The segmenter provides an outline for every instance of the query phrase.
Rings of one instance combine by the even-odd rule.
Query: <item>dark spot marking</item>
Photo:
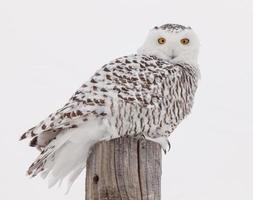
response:
[[[106,77],[108,80],[112,80],[110,75],[107,74]]]
[[[76,117],[76,113],[73,111],[71,114],[72,117]]]
[[[105,72],[110,72],[110,71],[106,66],[104,69]]]
[[[132,97],[128,97],[129,102],[130,101],[134,101],[136,99]]]
[[[20,140],[22,140],[26,138],[26,133],[24,133],[20,138]]]
[[[77,95],[81,93],[81,91],[76,91],[74,95]]]
[[[116,68],[122,70],[123,68],[121,66],[117,66]]]
[[[43,129],[41,130],[45,130],[46,129],[46,125],[44,123],[41,128]]]
[[[105,100],[101,99],[100,98],[100,103],[103,104],[105,103]]]
[[[133,77],[131,77],[131,81],[137,81],[138,79],[139,78]]]
[[[118,87],[114,86],[113,90],[115,90],[119,92],[121,91]]]
[[[35,137],[31,140],[29,145],[32,147],[36,146],[37,144],[37,142],[38,136]]]
[[[71,118],[71,113],[69,111],[68,113],[64,113],[64,118],[66,115],[67,118]]]
[[[93,83],[97,83],[97,81],[93,79],[92,78],[90,82]]]
[[[108,115],[106,114],[108,113],[103,112],[99,115],[104,116]]]
[[[93,112],[91,113],[96,115],[98,113],[95,111],[91,111]]]
[[[79,116],[83,115],[83,114],[79,109],[78,111],[77,109],[76,114]]]

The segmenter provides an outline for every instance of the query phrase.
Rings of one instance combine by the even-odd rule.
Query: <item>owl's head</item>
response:
[[[166,24],[159,27],[154,27],[149,33],[143,45],[139,48],[138,52],[139,54],[154,55],[161,58],[168,60],[174,63],[178,63],[182,62],[190,64],[197,65],[197,62],[200,44],[197,36],[191,28],[180,25],[174,24]]]

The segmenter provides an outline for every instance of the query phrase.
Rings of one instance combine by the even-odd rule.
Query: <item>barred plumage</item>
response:
[[[90,147],[95,143],[101,140],[127,135],[132,135],[137,136],[142,135],[151,139],[162,138],[166,139],[177,126],[191,111],[199,77],[198,67],[186,59],[175,62],[169,59],[165,59],[157,53],[145,53],[149,49],[144,46],[140,53],[116,59],[105,65],[92,76],[90,80],[81,86],[70,99],[68,103],[40,123],[23,134],[20,139],[31,138],[30,145],[36,147],[41,150],[41,153],[35,162],[29,167],[28,174],[35,177],[39,172],[43,172],[44,177],[51,173],[52,177],[51,186],[62,179],[72,172],[70,179],[71,184],[85,166],[85,159],[88,155]],[[183,29],[182,26],[168,25],[163,25],[159,30],[166,31],[169,27],[177,32],[191,30],[188,28]],[[67,152],[77,157],[70,163],[66,156]],[[64,166],[64,163],[68,165],[68,167]]]

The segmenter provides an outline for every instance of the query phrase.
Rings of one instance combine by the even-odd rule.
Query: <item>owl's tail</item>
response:
[[[28,174],[32,176],[36,176],[39,172],[43,178],[48,178],[50,187],[62,182],[66,177],[68,185],[67,193],[74,182],[86,166],[86,161],[89,155],[90,150],[93,145],[104,138],[109,137],[105,130],[101,125],[101,121],[91,120],[93,121],[88,121],[77,129],[72,129],[66,130],[62,133],[58,135],[56,139],[50,142],[46,148],[28,170]]]

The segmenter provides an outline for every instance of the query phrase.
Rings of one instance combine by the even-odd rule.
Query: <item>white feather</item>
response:
[[[65,178],[69,179],[68,180],[68,187],[67,192],[69,191],[73,183],[86,166],[86,161],[89,155],[90,148],[96,143],[102,139],[110,137],[110,133],[106,131],[102,121],[94,119],[95,120],[88,121],[84,124],[75,129],[68,130],[66,134],[64,133],[59,135],[55,141],[53,145],[55,145],[55,150],[54,155],[52,154],[45,166],[45,170],[42,174],[43,179],[44,178],[48,177],[49,183],[49,188],[60,182]]]

